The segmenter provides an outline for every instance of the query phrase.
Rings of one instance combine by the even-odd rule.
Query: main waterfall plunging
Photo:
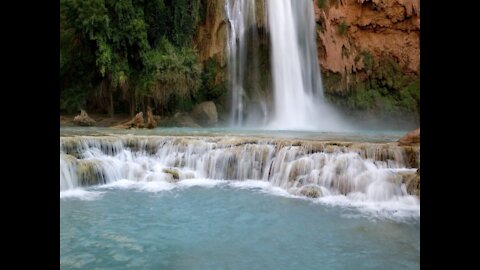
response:
[[[334,130],[345,130],[346,126],[333,109],[324,101],[315,37],[315,23],[312,0],[226,0],[226,13],[230,23],[228,43],[231,100],[232,104],[231,120],[233,125],[238,126],[251,125],[277,129],[301,129]],[[258,58],[258,49],[261,45],[258,37],[258,33],[268,32],[270,44],[270,70],[259,69]],[[264,73],[271,72],[272,79],[272,98],[267,94],[268,90],[264,83],[258,82],[261,75],[255,75],[259,72]],[[266,10],[265,14],[268,25],[262,25],[260,20],[265,18],[258,16],[259,10]],[[247,75],[247,70],[253,74]]]

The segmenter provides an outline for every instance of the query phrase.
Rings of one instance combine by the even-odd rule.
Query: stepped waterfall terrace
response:
[[[419,180],[417,170],[419,163],[419,146],[399,146],[395,143],[371,143],[290,139],[269,139],[251,136],[204,136],[145,136],[112,135],[108,136],[66,136],[60,138],[60,191],[84,187],[107,184],[124,179],[142,182],[157,182],[172,184],[185,179],[204,179],[242,181],[257,180],[282,189],[293,195],[315,198],[342,197],[355,203],[378,203],[387,207],[393,202],[397,202],[413,211],[415,215],[419,214]]]

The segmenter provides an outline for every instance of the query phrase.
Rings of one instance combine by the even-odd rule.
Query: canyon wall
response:
[[[388,117],[407,116],[417,122],[419,121],[420,97],[420,0],[314,0],[314,4],[317,27],[317,45],[326,96],[334,103],[343,109],[364,112],[359,114],[368,117],[379,112]]]
[[[363,54],[370,53],[377,62],[386,55],[390,56],[403,68],[406,73],[418,75],[420,60],[420,0],[347,0],[331,1],[322,7],[317,3],[322,1],[314,0],[315,13],[317,23],[318,51],[320,59],[321,68],[326,71],[341,74],[342,76],[367,70]]]
[[[406,117],[419,123],[420,95],[420,0],[312,0],[315,13],[318,54],[322,75],[325,95],[331,102],[347,112],[354,112],[357,117],[368,117],[381,115],[385,117]],[[203,63],[209,62],[216,76],[211,84],[215,86],[222,85],[223,90],[227,90],[227,49],[228,21],[225,15],[225,0],[206,0],[207,9],[205,22],[198,27],[194,41]],[[258,30],[265,29],[264,1],[257,1]],[[225,96],[221,103],[228,101]]]

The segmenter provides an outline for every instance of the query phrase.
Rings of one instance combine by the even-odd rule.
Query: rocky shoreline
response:
[[[126,129],[133,128],[147,128],[152,129],[158,126],[169,127],[190,127],[197,128],[213,126],[218,123],[218,115],[215,103],[211,101],[207,101],[194,106],[192,110],[188,113],[184,112],[178,112],[172,116],[167,116],[163,117],[152,113],[152,110],[148,107],[145,118],[143,112],[139,112],[133,117],[127,114],[117,114],[112,117],[112,116],[105,114],[88,114],[85,110],[80,110],[80,113],[76,115],[68,114],[60,114],[60,126],[81,126],[104,127],[109,127]]]

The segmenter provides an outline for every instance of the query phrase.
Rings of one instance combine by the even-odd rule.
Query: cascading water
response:
[[[155,182],[172,183],[187,179],[244,180],[259,180],[281,188],[292,194],[314,197],[345,196],[354,201],[380,202],[391,201],[413,200],[415,205],[420,204],[415,196],[408,195],[413,192],[412,183],[406,180],[410,176],[415,175],[417,164],[411,164],[411,160],[418,160],[418,152],[408,152],[402,147],[385,144],[363,143],[332,143],[326,142],[271,140],[256,138],[202,137],[176,137],[108,136],[104,137],[62,137],[60,143],[60,187],[63,191],[80,187],[111,183],[123,179],[141,182]]]
[[[259,39],[257,29],[256,9],[257,5],[255,0],[225,0],[225,7],[226,13],[230,25],[227,46],[228,44],[229,83],[231,98],[231,124],[235,126],[240,126],[247,122],[252,122],[252,118],[261,118],[266,121],[266,106],[264,100],[257,100],[260,106],[254,106],[250,105],[247,109],[245,104],[247,96],[251,98],[253,94],[260,92],[259,87],[259,58],[258,60]],[[255,107],[259,113],[254,115]],[[252,112],[246,115],[246,109]],[[251,93],[249,96],[247,92]]]
[[[226,1],[227,16],[230,22],[229,40],[228,45],[230,77],[230,87],[232,98],[232,121],[236,126],[245,124],[244,117],[251,118],[263,118],[255,123],[264,127],[276,129],[305,129],[328,130],[348,130],[344,120],[339,117],[337,112],[324,100],[315,37],[315,24],[312,0],[270,0],[266,1],[240,0],[240,1]],[[245,108],[246,103],[251,104],[252,100],[258,100],[258,95],[252,98],[252,94],[247,94],[247,90],[251,93],[268,93],[267,89],[247,89],[246,82],[250,83],[257,78],[245,78],[245,71],[252,61],[254,67],[258,67],[256,56],[246,58],[247,44],[257,41],[246,34],[246,29],[250,29],[256,25],[255,9],[256,5],[266,5],[267,26],[270,39],[270,57],[271,65],[270,70],[261,70],[262,74],[270,71],[272,79],[272,97],[263,97],[263,115],[259,116],[255,109]],[[259,47],[258,41],[252,47]],[[272,104],[268,107],[269,99]],[[254,30],[247,33],[255,33]]]

